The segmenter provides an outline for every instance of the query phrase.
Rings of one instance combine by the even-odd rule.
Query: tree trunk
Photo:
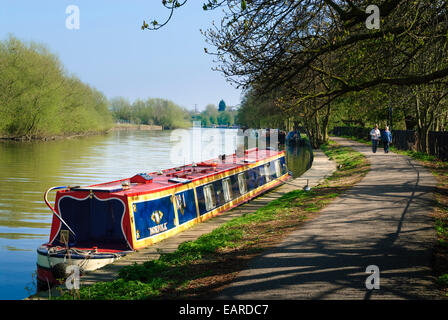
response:
[[[323,120],[322,130],[323,142],[325,143],[327,142],[329,138],[328,133],[328,128],[330,116],[331,110],[331,106],[332,105],[328,104],[327,109],[325,116]]]

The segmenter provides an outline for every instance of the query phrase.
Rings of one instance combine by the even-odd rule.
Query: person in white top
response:
[[[378,130],[378,125],[375,125],[375,128],[371,130],[370,134],[372,142],[372,149],[373,153],[376,153],[377,148],[379,140],[381,136],[381,133],[379,129]]]

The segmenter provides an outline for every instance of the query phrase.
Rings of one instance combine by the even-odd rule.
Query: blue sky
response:
[[[214,65],[213,57],[204,53],[205,40],[199,29],[206,29],[211,26],[212,20],[218,21],[222,11],[207,12],[202,11],[202,0],[189,0],[186,6],[179,9],[168,25],[157,31],[142,31],[140,28],[144,19],[148,22],[155,18],[160,22],[170,13],[164,9],[160,0],[26,0],[0,0],[0,39],[4,40],[11,34],[25,41],[35,41],[47,45],[51,52],[57,55],[68,72],[73,74],[102,92],[109,98],[120,96],[128,98],[131,102],[138,98],[146,98],[153,97],[169,99],[182,106],[192,110],[197,103],[198,110],[203,110],[207,104],[212,103],[217,105],[222,98],[229,105],[236,105],[240,103],[241,91],[230,85],[221,73],[211,70]],[[77,5],[80,11],[80,30],[70,30],[66,28],[66,8],[70,5]]]

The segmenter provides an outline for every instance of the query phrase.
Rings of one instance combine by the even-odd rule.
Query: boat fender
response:
[[[67,269],[68,265],[67,263],[58,263],[51,268],[51,272],[56,280],[65,280],[68,276],[66,269]]]
[[[69,277],[71,273],[67,272],[67,267],[70,265],[64,262],[60,262],[62,263],[58,263],[52,267],[51,268],[51,272],[53,275],[55,279],[64,281],[65,280]],[[79,273],[80,275],[84,275],[85,274],[85,270],[84,269],[80,267],[79,269]]]

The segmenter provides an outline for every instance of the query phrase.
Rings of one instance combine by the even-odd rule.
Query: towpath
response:
[[[400,299],[430,299],[437,298],[433,277],[431,273],[431,248],[436,236],[432,220],[429,215],[433,204],[433,190],[437,182],[430,172],[408,157],[391,153],[385,154],[381,148],[376,154],[372,153],[370,146],[340,138],[331,138],[340,144],[351,147],[367,156],[371,164],[371,170],[360,182],[325,208],[318,217],[308,222],[287,237],[281,244],[256,258],[251,263],[246,270],[242,271],[229,286],[221,292],[220,299]],[[366,273],[366,268],[373,264],[379,268],[379,289],[368,290],[365,284],[367,277],[372,273]]]

